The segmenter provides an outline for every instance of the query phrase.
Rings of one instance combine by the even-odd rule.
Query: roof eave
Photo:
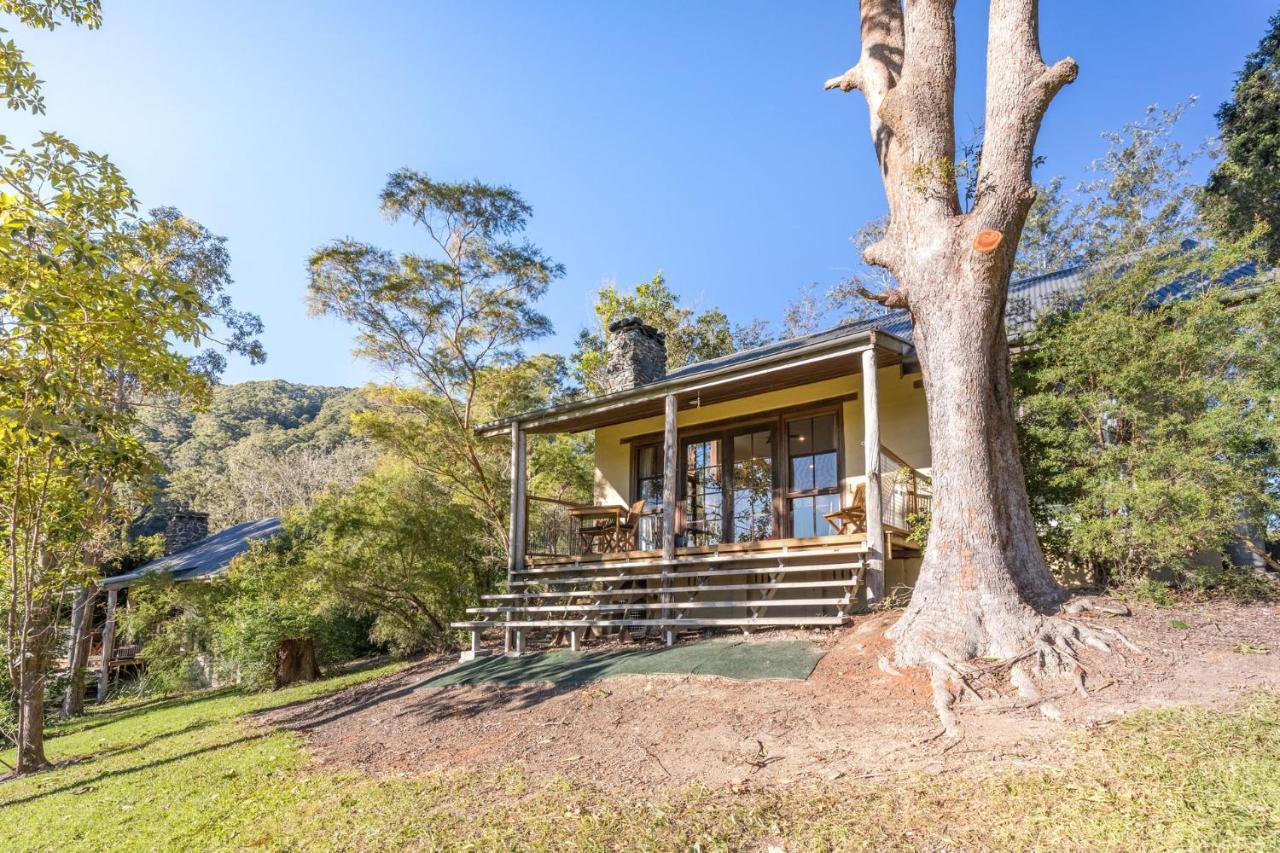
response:
[[[669,394],[687,393],[711,383],[719,384],[739,374],[753,373],[761,369],[819,356],[829,351],[837,355],[853,346],[883,348],[904,356],[912,350],[911,344],[895,335],[878,329],[869,329],[827,339],[785,351],[729,364],[708,371],[672,377],[615,393],[545,408],[489,422],[475,427],[475,433],[483,437],[494,437],[509,431],[513,424],[543,426],[568,417],[624,404],[660,398]]]

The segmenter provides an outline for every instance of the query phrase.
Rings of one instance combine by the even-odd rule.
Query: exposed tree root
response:
[[[1060,721],[1064,716],[1053,700],[1042,695],[1038,682],[1069,679],[1076,694],[1083,698],[1089,697],[1086,681],[1088,671],[1080,659],[1080,652],[1086,648],[1109,655],[1117,644],[1134,653],[1141,650],[1119,630],[1111,626],[1090,625],[1071,617],[1086,613],[1128,615],[1129,609],[1120,605],[1081,599],[1066,605],[1058,615],[1041,617],[1031,639],[1020,652],[1006,658],[982,663],[955,660],[934,646],[924,643],[913,656],[929,672],[935,710],[948,738],[960,737],[962,729],[955,705],[964,697],[983,704],[1001,696],[1000,684],[1006,677],[1023,701],[1017,707],[1037,707],[1044,716]],[[897,675],[897,671],[884,660],[880,667],[885,671]],[[982,695],[985,688],[991,697]]]

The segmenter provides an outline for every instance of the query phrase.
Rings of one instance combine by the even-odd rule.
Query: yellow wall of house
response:
[[[789,388],[707,406],[679,411],[677,419],[677,430],[688,433],[701,424],[750,416],[754,413],[799,406],[839,397],[858,397],[842,402],[843,440],[843,488],[846,501],[864,477],[865,463],[861,374],[853,373],[844,377]],[[927,419],[923,389],[915,387],[919,374],[902,376],[899,367],[880,368],[878,375],[881,442],[915,468],[927,471],[930,465]],[[594,497],[597,504],[628,504],[631,500],[631,445],[626,438],[662,433],[663,417],[656,416],[598,429],[595,435],[595,464]]]

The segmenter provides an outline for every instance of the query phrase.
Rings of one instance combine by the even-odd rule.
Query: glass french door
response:
[[[774,489],[774,430],[770,427],[734,434],[731,473],[732,513],[731,542],[759,541],[775,537]]]
[[[708,438],[688,442],[685,446],[685,514],[684,524],[686,544],[696,547],[714,546],[723,542],[724,522],[724,472],[722,442],[720,438]]]
[[[713,546],[725,542],[748,542],[777,537],[777,523],[774,499],[776,490],[775,453],[776,438],[773,426],[749,428],[741,431],[691,439],[684,444],[684,527],[686,544],[697,547]]]

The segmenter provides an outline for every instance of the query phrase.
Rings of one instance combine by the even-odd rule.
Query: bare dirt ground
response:
[[[1008,700],[958,703],[965,736],[956,742],[941,738],[926,679],[917,672],[895,677],[880,670],[879,655],[891,649],[883,635],[898,613],[868,614],[838,633],[759,633],[757,640],[807,636],[830,650],[807,681],[737,682],[710,676],[625,676],[579,687],[524,686],[418,687],[426,678],[455,664],[454,656],[424,660],[397,675],[266,715],[262,721],[304,733],[320,766],[382,774],[417,774],[441,770],[518,768],[533,775],[554,774],[620,789],[663,782],[737,786],[782,784],[805,779],[874,778],[899,772],[1056,765],[1066,759],[1065,741],[1076,731],[1105,724],[1135,710],[1180,705],[1227,706],[1245,691],[1280,688],[1280,608],[1211,603],[1168,609],[1144,608],[1106,623],[1120,628],[1142,651],[1087,655],[1089,699],[1080,698],[1065,681],[1046,688],[1064,718],[1053,722],[1034,708],[1008,708]]]

